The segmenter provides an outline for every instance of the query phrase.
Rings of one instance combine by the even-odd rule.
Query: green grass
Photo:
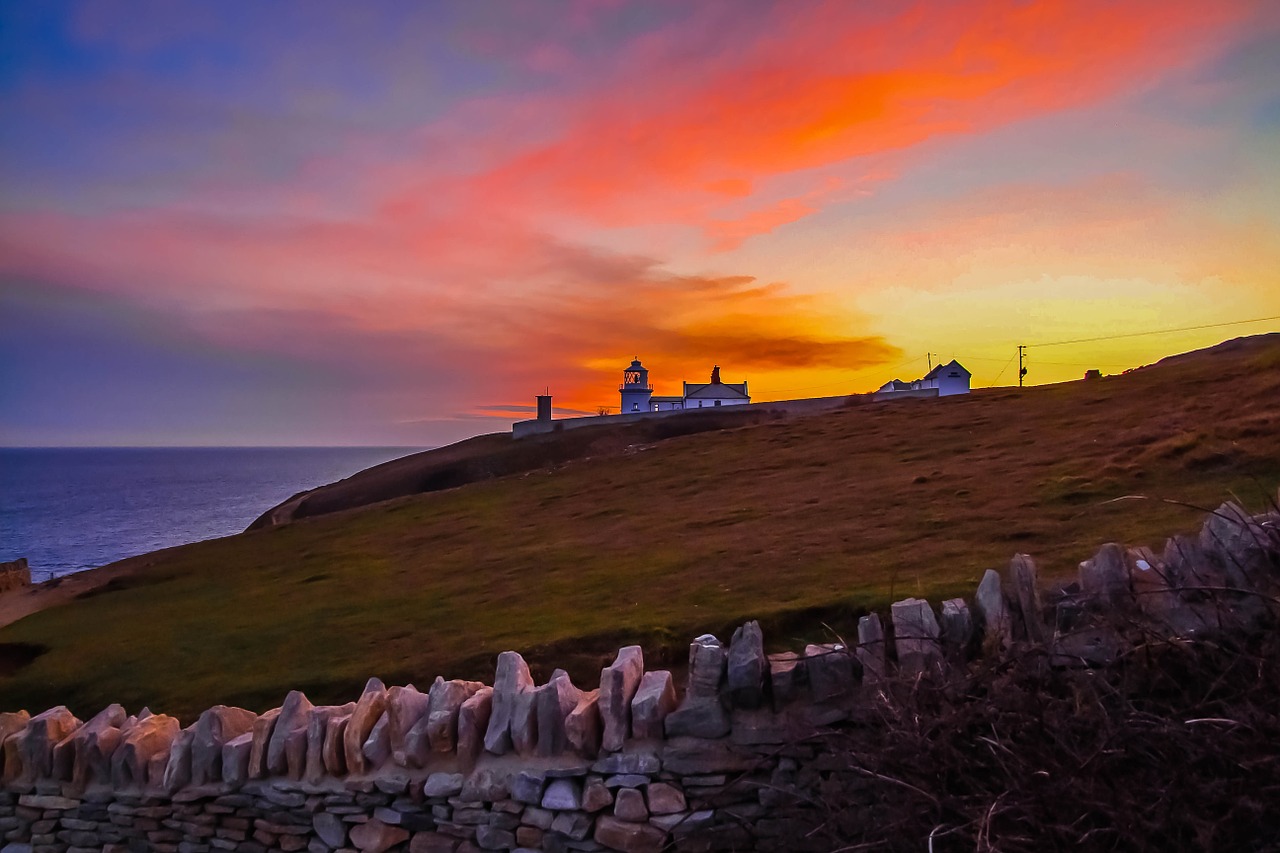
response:
[[[770,642],[794,647],[831,629],[848,635],[858,614],[908,595],[937,599],[971,593],[984,569],[1003,567],[1018,550],[1035,556],[1049,576],[1066,577],[1105,540],[1159,544],[1165,536],[1198,527],[1200,514],[1161,501],[1111,501],[1126,494],[1144,494],[1213,507],[1233,491],[1257,508],[1280,480],[1280,370],[1270,367],[1279,345],[1260,352],[1214,354],[1098,382],[973,393],[970,397],[855,406],[828,414],[670,438],[641,453],[615,453],[435,493],[412,496],[135,558],[136,570],[111,589],[29,617],[0,631],[0,643],[47,647],[33,662],[0,679],[0,710],[67,704],[83,717],[113,701],[189,717],[218,701],[264,710],[298,687],[316,701],[346,701],[370,675],[423,687],[437,675],[491,679],[493,657],[508,647],[524,651],[542,674],[562,665],[589,688],[617,644],[642,642],[650,659],[681,663],[690,637],[707,630],[724,633],[748,617],[762,619]]]

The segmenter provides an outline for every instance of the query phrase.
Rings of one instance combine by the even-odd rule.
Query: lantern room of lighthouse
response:
[[[621,414],[650,411],[650,400],[652,396],[652,388],[649,382],[648,371],[641,363],[637,356],[623,372],[623,381],[620,387],[621,401]]]

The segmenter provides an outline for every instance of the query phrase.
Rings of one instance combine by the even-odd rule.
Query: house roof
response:
[[[749,399],[749,395],[747,391],[747,383],[734,384],[728,383],[686,383],[684,385],[684,398],[689,399],[709,399],[720,398],[724,399],[738,397]]]
[[[903,381],[899,379],[894,379],[882,386],[879,390],[883,391],[890,390],[911,390],[911,383]]]
[[[671,403],[682,402],[684,398],[680,396],[661,396],[655,395],[650,398],[650,403]]]
[[[955,368],[962,372],[967,376],[971,376],[971,373],[954,359],[946,364],[940,364],[932,369],[923,379],[927,380],[935,378],[944,370]]]

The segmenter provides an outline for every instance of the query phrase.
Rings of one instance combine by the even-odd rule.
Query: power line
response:
[[[838,381],[816,385],[797,388],[770,390],[763,393],[773,395],[803,391],[848,384],[852,378],[872,370],[882,370],[888,373],[918,361],[921,356],[917,356],[892,367],[885,368],[879,365],[872,365],[849,374],[847,378]]]
[[[1012,363],[1013,359],[1017,357],[1015,353],[1015,355],[1010,357],[1005,363],[1001,370],[992,382],[993,387],[996,384],[1010,365]]]
[[[1275,316],[1185,327],[1179,328],[1137,332],[1106,336],[1034,344],[1029,346],[1038,347],[1044,347],[1104,341],[1131,337],[1155,335],[1247,324],[1254,323],[1280,320],[1280,315]]]

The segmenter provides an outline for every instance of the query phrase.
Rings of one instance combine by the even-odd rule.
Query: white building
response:
[[[936,389],[938,396],[949,396],[970,393],[971,373],[954,359],[950,363],[935,366],[924,378],[907,382],[895,379],[878,388],[878,393],[890,394],[896,392]]]
[[[648,371],[637,358],[624,371],[623,382],[620,387],[622,414],[649,411],[662,411],[749,404],[750,400],[747,383],[722,383],[718,366],[713,367],[709,383],[684,383],[682,396],[654,396],[648,377]]]

